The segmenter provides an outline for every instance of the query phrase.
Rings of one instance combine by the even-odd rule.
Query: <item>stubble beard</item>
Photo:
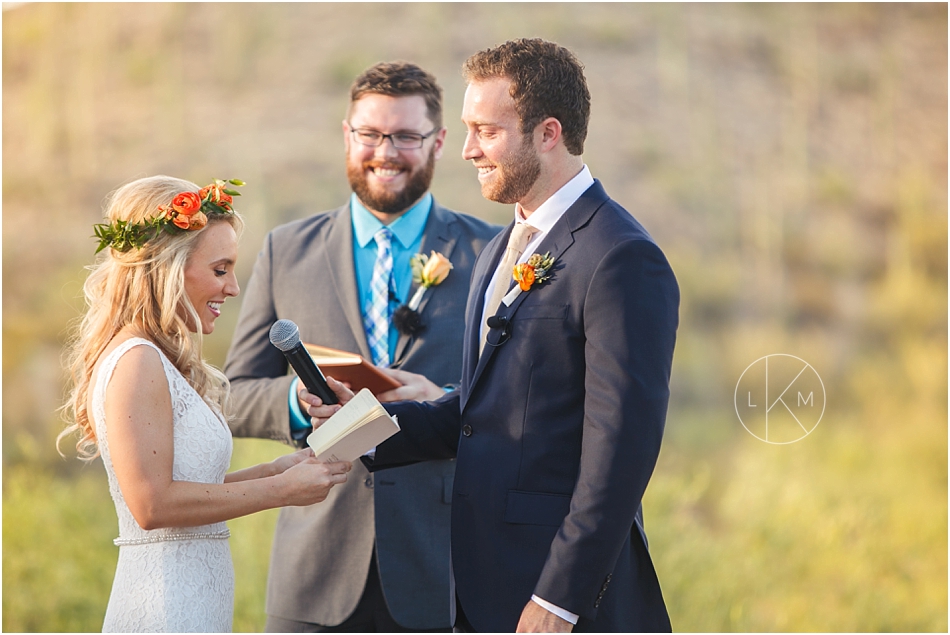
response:
[[[366,173],[376,161],[363,162],[357,165],[347,160],[347,177],[352,190],[366,207],[374,211],[389,215],[401,214],[407,210],[423,196],[429,189],[434,174],[435,160],[435,148],[433,147],[429,154],[426,164],[415,173],[409,175],[404,187],[398,191],[391,191],[387,189],[375,190],[369,186]],[[403,167],[404,163],[388,162],[389,165],[396,165]]]
[[[497,180],[493,183],[485,183],[482,187],[482,194],[485,199],[504,204],[513,204],[522,200],[531,190],[541,173],[541,162],[532,145],[532,138],[530,134],[524,134],[521,147],[503,164],[496,164]]]

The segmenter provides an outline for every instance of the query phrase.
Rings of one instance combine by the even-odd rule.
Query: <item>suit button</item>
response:
[[[601,598],[599,598],[595,601],[594,606],[594,608],[599,608],[599,607],[601,603]]]
[[[372,489],[374,485],[372,476],[370,476],[365,479],[364,484],[366,488]]]
[[[463,436],[468,437],[472,436],[472,428],[469,424],[465,424],[462,428],[462,432]]]

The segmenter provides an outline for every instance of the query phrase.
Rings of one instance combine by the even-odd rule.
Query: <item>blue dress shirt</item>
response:
[[[393,259],[393,280],[397,299],[392,302],[391,309],[408,302],[412,284],[410,258],[419,252],[433,199],[431,193],[427,193],[423,198],[401,216],[387,226],[393,233],[391,248]],[[353,192],[350,202],[352,225],[354,262],[360,307],[362,316],[371,302],[370,284],[377,255],[377,248],[374,236],[385,225],[370,212]],[[298,383],[296,378],[291,385],[288,397],[290,407],[291,427],[294,431],[311,427],[309,421],[300,411],[296,394]],[[389,332],[389,349],[390,359],[394,359],[399,333],[391,326]]]

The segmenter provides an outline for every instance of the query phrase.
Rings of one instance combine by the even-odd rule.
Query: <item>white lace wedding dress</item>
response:
[[[232,438],[225,421],[199,395],[153,343],[142,338],[133,338],[121,344],[103,360],[94,389],[92,404],[98,443],[118,517],[119,537],[114,541],[119,547],[119,557],[112,590],[104,621],[103,632],[231,632],[234,592],[234,573],[228,541],[229,532],[224,522],[200,526],[143,530],[134,519],[125,502],[114,473],[105,426],[104,404],[106,388],[120,357],[136,345],[150,346],[159,352],[168,381],[173,409],[174,441],[173,480],[222,484],[231,459]]]

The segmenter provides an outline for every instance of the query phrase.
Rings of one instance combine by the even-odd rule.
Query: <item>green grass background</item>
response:
[[[573,3],[413,4],[39,4],[3,6],[3,631],[99,631],[117,557],[115,515],[102,466],[58,457],[53,445],[64,387],[60,352],[82,307],[80,287],[95,246],[90,236],[106,192],[139,175],[167,173],[203,182],[214,176],[246,179],[240,209],[248,220],[237,273],[244,285],[265,232],[278,223],[340,205],[347,195],[340,132],[349,81],[366,66],[381,59],[409,58],[435,73],[445,89],[446,149],[432,189],[441,203],[496,222],[508,222],[510,209],[482,200],[471,166],[461,161],[461,63],[469,54],[513,37],[541,36],[571,47],[585,64],[594,104],[585,160],[610,193],[641,220],[665,250],[681,284],[682,304],[665,441],[643,508],[651,550],[676,631],[947,631],[947,10],[945,5],[795,4],[766,5]],[[751,362],[772,353],[796,354],[817,369],[828,393],[824,418],[807,438],[788,446],[767,445],[743,431],[732,406],[736,381]],[[230,521],[237,583],[235,631],[261,631],[268,560],[276,511]],[[240,299],[229,303],[205,349],[209,361],[222,365],[237,315]],[[272,441],[236,439],[233,469],[269,459],[286,450]]]

